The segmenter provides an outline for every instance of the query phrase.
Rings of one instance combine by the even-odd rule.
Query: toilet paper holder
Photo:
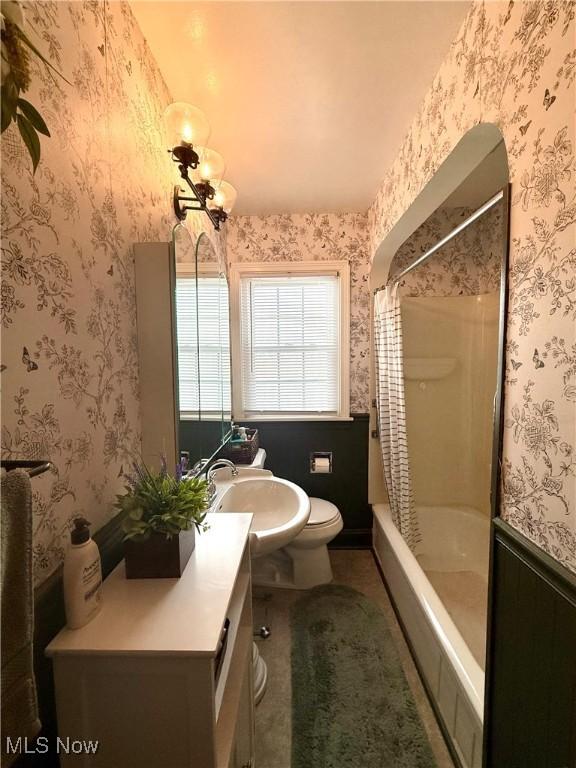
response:
[[[332,452],[317,452],[319,451],[310,453],[310,473],[324,473],[322,474],[332,473]]]

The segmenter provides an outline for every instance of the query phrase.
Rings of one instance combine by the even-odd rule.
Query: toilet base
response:
[[[293,565],[293,576],[294,588],[301,589],[309,589],[324,584],[330,583],[333,579],[332,570],[327,545],[323,545],[319,547],[309,548],[294,547],[290,546],[285,548],[286,553],[291,557]]]
[[[266,556],[254,559],[252,563],[252,586],[303,590],[331,582],[333,577],[327,545],[305,549],[290,546]]]

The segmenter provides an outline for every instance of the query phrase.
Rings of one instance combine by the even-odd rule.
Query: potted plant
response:
[[[208,495],[208,484],[205,479],[182,477],[181,465],[177,467],[175,476],[168,475],[164,459],[159,472],[152,471],[143,463],[134,465],[134,475],[127,477],[126,493],[117,496],[116,507],[126,515],[124,520],[126,573],[127,578],[172,578],[181,576],[195,546],[195,531],[201,532],[208,528],[204,521],[209,504]]]

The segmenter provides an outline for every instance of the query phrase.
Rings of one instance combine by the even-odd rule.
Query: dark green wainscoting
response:
[[[330,545],[336,547],[362,548],[371,546],[372,513],[368,501],[368,455],[369,415],[358,414],[350,421],[250,421],[249,426],[259,430],[260,446],[266,450],[266,467],[278,476],[294,482],[305,490],[308,495],[323,498],[335,504],[341,512],[344,522],[344,530]],[[311,474],[310,469],[310,456],[311,452],[333,452],[332,474]]]
[[[221,445],[223,440],[223,426],[221,422],[217,421],[212,421],[180,420],[179,425],[179,450],[189,452],[190,468],[201,458],[211,457]],[[229,431],[230,422],[228,422],[228,429],[225,431],[226,435]]]
[[[492,590],[487,677],[487,725],[485,735],[485,768],[576,768],[576,576],[563,567],[501,520],[497,519],[494,524]]]

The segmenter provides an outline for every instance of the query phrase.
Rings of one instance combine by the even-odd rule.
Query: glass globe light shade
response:
[[[231,184],[225,181],[222,181],[215,193],[213,201],[213,205],[224,210],[225,213],[229,214],[234,207],[237,197],[237,191]]]
[[[217,187],[224,173],[225,167],[225,162],[222,156],[217,152],[211,149],[204,147],[196,148],[200,158],[199,164],[194,174],[195,180],[203,182],[209,182],[213,188]]]
[[[168,106],[164,113],[164,121],[167,141],[169,148],[175,147],[184,144],[196,147],[205,145],[210,134],[210,126],[207,119],[201,110],[185,102],[175,102]]]

